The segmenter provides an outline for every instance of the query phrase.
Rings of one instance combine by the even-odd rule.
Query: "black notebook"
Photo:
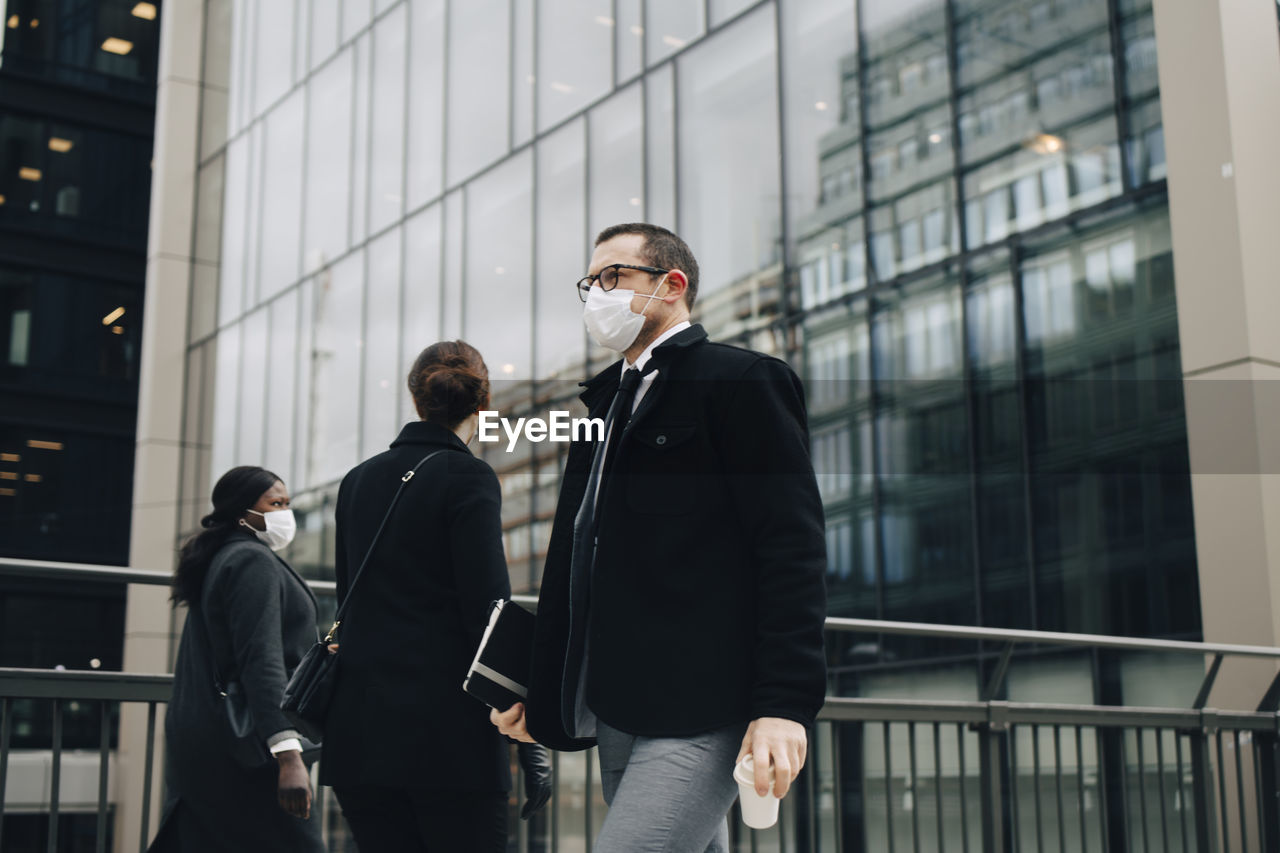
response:
[[[463,690],[491,707],[504,711],[527,697],[531,669],[535,616],[511,601],[499,600],[493,603],[488,624],[472,664],[463,683]]]

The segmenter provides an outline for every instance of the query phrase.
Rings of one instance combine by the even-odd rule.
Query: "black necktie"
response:
[[[621,437],[631,416],[636,394],[642,378],[641,372],[633,367],[624,371],[619,388],[606,418],[605,427],[606,440],[596,452],[605,454],[596,492],[597,497],[602,494],[614,462],[618,455]]]
[[[589,598],[590,579],[594,564],[598,490],[602,489],[607,475],[606,465],[616,457],[623,431],[630,418],[636,392],[641,381],[641,372],[633,367],[625,371],[605,418],[604,438],[595,449],[584,495],[574,522],[570,570],[569,639],[562,685],[562,720],[569,735],[575,736],[577,697],[585,640],[586,615]]]

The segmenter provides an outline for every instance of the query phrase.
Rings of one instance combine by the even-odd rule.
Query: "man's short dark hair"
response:
[[[688,284],[685,294],[686,304],[691,311],[697,295],[699,274],[698,265],[693,253],[683,239],[667,229],[647,223],[627,223],[611,226],[600,232],[595,241],[596,246],[622,235],[637,234],[645,238],[639,253],[647,265],[667,269],[679,269],[686,275]]]

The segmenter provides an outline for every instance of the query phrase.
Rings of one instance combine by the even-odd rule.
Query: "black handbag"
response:
[[[303,735],[313,740],[322,740],[328,711],[338,677],[337,654],[329,652],[328,646],[335,641],[338,629],[350,604],[353,592],[371,557],[393,511],[407,485],[426,461],[445,450],[438,450],[426,456],[401,477],[401,482],[356,574],[352,579],[344,599],[335,615],[334,622],[324,638],[311,647],[298,665],[285,688],[280,709]]]
[[[229,740],[228,751],[235,762],[245,769],[255,769],[269,762],[272,759],[265,742],[255,731],[253,714],[241,685],[236,681],[229,681],[222,685],[215,682],[228,723]]]

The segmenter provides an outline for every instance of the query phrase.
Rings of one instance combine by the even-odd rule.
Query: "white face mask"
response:
[[[242,519],[241,524],[248,528],[262,541],[274,551],[281,550],[290,544],[296,534],[296,520],[291,509],[278,510],[263,513],[250,509],[248,511],[262,516],[266,529],[260,531],[249,525]]]
[[[618,288],[606,292],[599,287],[591,287],[583,311],[584,323],[593,340],[599,345],[621,353],[633,344],[643,327],[644,314],[632,312],[630,305],[637,291]],[[648,301],[658,297],[656,292],[647,295]]]

